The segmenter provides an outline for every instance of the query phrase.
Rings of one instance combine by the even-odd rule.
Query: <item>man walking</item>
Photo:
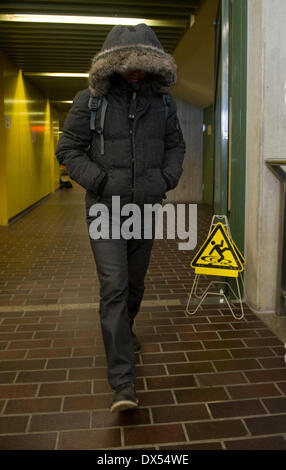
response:
[[[176,66],[172,57],[164,51],[153,30],[144,24],[133,26],[115,26],[108,35],[100,52],[93,59],[89,77],[89,88],[78,93],[74,99],[72,107],[66,119],[56,152],[59,162],[65,165],[71,178],[86,189],[86,217],[88,228],[95,217],[90,212],[91,206],[99,202],[111,210],[113,196],[120,196],[120,208],[127,204],[137,204],[141,209],[146,204],[161,203],[169,190],[175,188],[182,173],[185,145],[177,115],[175,102],[168,93],[168,88],[176,82]],[[100,320],[107,361],[108,380],[114,394],[110,407],[111,412],[137,407],[138,403],[135,387],[135,354],[141,351],[141,346],[133,330],[134,320],[139,310],[144,291],[144,279],[148,267],[154,236],[150,238],[137,238],[125,239],[122,235],[118,238],[109,237],[97,239],[89,237],[100,283]],[[124,216],[119,216],[119,225],[125,221]]]

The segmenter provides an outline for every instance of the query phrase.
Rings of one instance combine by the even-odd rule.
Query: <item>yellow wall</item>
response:
[[[2,92],[1,92],[4,88],[3,81],[3,75],[1,72],[1,67],[0,67],[0,225],[7,224],[7,193],[6,176],[5,139],[5,132],[4,109],[4,96]],[[0,57],[0,64],[1,66],[1,55]]]
[[[172,93],[176,96],[197,106],[204,108],[213,104],[214,94],[214,27],[213,23],[216,19],[219,2],[218,0],[204,0],[201,4],[198,14],[196,16],[195,22],[191,28],[187,29],[181,40],[174,51],[173,55],[178,67],[178,79],[177,83],[172,89]]]
[[[0,194],[0,225],[7,225],[9,219],[57,189],[59,185],[59,166],[54,154],[57,136],[54,129],[58,127],[55,113],[52,109],[48,100],[43,97],[40,92],[23,77],[21,70],[17,70],[2,53],[0,59],[2,81],[0,78],[0,95],[2,102],[0,106],[0,136],[1,140],[0,149],[0,181],[1,185]]]

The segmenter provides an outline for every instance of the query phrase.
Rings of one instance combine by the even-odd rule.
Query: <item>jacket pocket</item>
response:
[[[98,195],[99,200],[102,196],[104,190],[107,183],[108,178],[108,174],[106,173],[104,177],[100,183],[98,187],[97,193]]]
[[[162,170],[159,168],[149,168],[146,172],[146,178],[147,182],[146,189],[146,195],[156,196],[157,197],[166,198],[165,194],[167,190],[167,183],[164,177],[163,178]]]
[[[166,188],[165,192],[169,191],[170,187],[171,186],[168,178],[165,174],[163,170],[161,170],[161,174],[166,184]]]
[[[110,197],[113,193],[113,188],[114,184],[113,179],[113,168],[103,170],[106,172],[104,180],[103,180],[98,188],[97,194],[98,194],[100,200],[105,197]]]

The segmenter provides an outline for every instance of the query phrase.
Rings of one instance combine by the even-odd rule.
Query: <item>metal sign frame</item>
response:
[[[197,292],[199,281],[201,274],[196,274],[194,280],[192,287],[191,292],[188,299],[186,310],[187,315],[191,316],[195,314],[203,303],[207,296],[218,296],[220,297],[218,306],[225,303],[227,304],[233,316],[236,320],[240,320],[244,318],[244,310],[242,300],[241,291],[239,283],[239,278],[242,284],[242,288],[244,288],[243,278],[240,271],[239,276],[235,278],[236,282],[237,293],[235,293],[229,282],[225,281],[211,281],[201,295],[198,295]],[[241,312],[240,316],[236,315],[226,295],[224,290],[220,287],[219,292],[215,292],[210,290],[214,285],[224,286],[231,291],[235,300],[239,302]],[[215,221],[217,218],[225,228],[230,239],[232,240],[231,233],[227,217],[224,215],[214,215],[212,220],[208,234],[208,238],[211,233],[215,225],[216,225]],[[189,308],[193,300],[194,304],[194,300],[193,296],[200,300],[199,301],[194,310],[190,312]]]

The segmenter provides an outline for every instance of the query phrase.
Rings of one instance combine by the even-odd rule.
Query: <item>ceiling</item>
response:
[[[22,69],[23,73],[42,72],[87,73],[90,67],[92,57],[99,52],[106,36],[113,26],[105,25],[63,24],[59,23],[5,22],[0,21],[0,38],[1,48],[7,55],[17,68]],[[163,26],[152,26],[166,52],[173,53],[180,40],[190,25],[190,16],[197,14],[202,0],[103,0],[99,1],[91,0],[77,1],[58,0],[42,1],[29,0],[29,2],[23,1],[0,1],[0,14],[25,14],[95,16],[167,20],[167,24]],[[30,76],[29,80],[46,96],[55,101],[66,100],[72,100],[77,91],[87,87],[87,78],[67,78]],[[58,103],[54,104],[62,116],[66,113],[70,105]]]

